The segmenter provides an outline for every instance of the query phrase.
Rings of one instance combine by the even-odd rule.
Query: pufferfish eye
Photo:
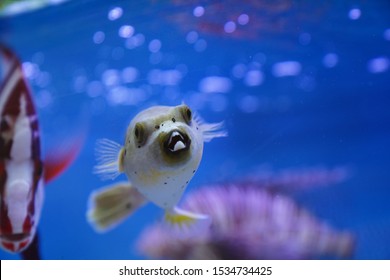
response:
[[[134,134],[136,141],[138,145],[143,145],[146,141],[147,137],[145,127],[146,126],[142,123],[136,123],[134,130]]]
[[[190,123],[192,119],[192,112],[190,108],[187,106],[185,105],[180,108],[180,110],[182,115],[184,119],[187,124],[191,124]]]

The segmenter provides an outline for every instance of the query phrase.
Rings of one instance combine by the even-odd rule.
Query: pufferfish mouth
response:
[[[177,130],[173,130],[168,134],[164,143],[164,147],[167,152],[174,154],[182,152],[188,150],[190,146],[191,142],[191,141],[187,134],[181,132],[181,131]]]

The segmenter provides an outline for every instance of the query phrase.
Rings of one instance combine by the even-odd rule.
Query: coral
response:
[[[207,225],[193,229],[183,229],[173,228],[161,222],[149,227],[142,233],[137,245],[140,252],[151,258],[184,259],[307,259],[325,257],[347,258],[351,256],[355,242],[351,234],[334,230],[325,223],[317,220],[314,216],[298,206],[289,198],[283,195],[272,193],[255,185],[247,184],[241,185],[235,184],[233,185],[223,185],[205,186],[190,194],[183,203],[182,208],[192,211],[209,215],[211,222]]]

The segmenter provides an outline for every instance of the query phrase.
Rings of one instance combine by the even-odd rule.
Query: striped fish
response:
[[[44,161],[41,158],[40,137],[38,120],[31,93],[23,74],[22,67],[16,56],[7,48],[0,46],[0,247],[12,253],[18,253],[27,249],[35,237],[44,199],[44,185],[62,172],[74,159],[80,147],[77,147],[67,154],[64,158],[48,159]]]

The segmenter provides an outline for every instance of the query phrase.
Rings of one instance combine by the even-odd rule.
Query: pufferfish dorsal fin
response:
[[[223,121],[222,122],[214,123],[208,123],[202,119],[199,115],[194,112],[193,115],[193,119],[197,124],[200,131],[202,132],[203,136],[203,140],[206,142],[210,142],[212,139],[220,137],[224,137],[228,136],[228,132],[224,129],[225,125]]]
[[[119,144],[114,141],[105,138],[97,140],[95,148],[95,153],[97,164],[94,168],[93,172],[99,176],[102,180],[115,179],[119,174],[123,172],[124,148]]]

